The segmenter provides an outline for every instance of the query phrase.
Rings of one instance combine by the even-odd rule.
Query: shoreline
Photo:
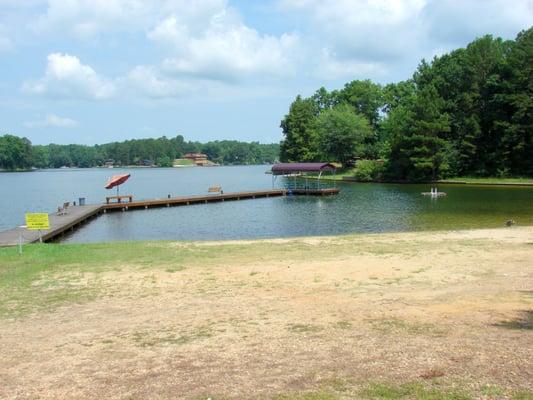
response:
[[[529,182],[488,182],[481,182],[457,180],[419,181],[421,182],[395,181],[362,181],[354,178],[341,176],[339,179],[327,177],[321,177],[320,181],[347,183],[372,184],[387,184],[410,185],[423,185],[432,184],[436,185],[439,184],[451,185],[482,186],[516,186],[529,187],[533,186],[533,181]],[[318,180],[318,178],[314,176],[309,176],[307,177],[299,177],[299,179],[306,179]]]

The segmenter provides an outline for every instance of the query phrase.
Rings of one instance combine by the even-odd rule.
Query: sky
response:
[[[460,47],[485,34],[513,40],[518,32],[533,25],[533,0],[197,0],[0,0],[0,133],[27,137],[35,144],[60,143],[94,144],[138,138],[182,135],[188,140],[202,141],[230,139],[268,143],[281,141],[282,135],[279,124],[297,94],[308,96],[323,85],[329,90],[338,89],[351,80],[368,79],[384,84],[409,79],[422,58],[429,59]]]

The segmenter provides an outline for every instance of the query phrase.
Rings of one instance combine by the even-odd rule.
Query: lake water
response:
[[[271,198],[111,213],[103,215],[66,237],[64,242],[98,242],[122,240],[149,240],[153,239],[188,240],[237,239],[341,234],[360,232],[380,232],[501,227],[507,219],[513,219],[520,225],[533,225],[533,188],[450,185],[439,185],[439,190],[447,192],[447,197],[433,199],[422,196],[421,192],[429,191],[429,185],[361,184],[346,183],[337,185],[342,189],[340,195],[329,197],[294,197]],[[100,203],[111,192],[104,189],[104,185],[110,175],[129,172],[133,175],[120,189],[122,194],[133,194],[135,199],[166,198],[168,194],[172,196],[206,194],[208,187],[218,184],[222,186],[225,192],[267,189],[272,188],[272,176],[264,173],[270,166],[241,166],[237,167],[146,169],[71,169],[38,171],[25,173],[0,173],[0,230],[23,224],[25,212],[51,212],[64,202],[84,197],[88,203]]]

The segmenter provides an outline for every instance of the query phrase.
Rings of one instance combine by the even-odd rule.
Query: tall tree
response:
[[[438,95],[435,88],[431,86],[426,86],[407,107],[398,107],[389,118],[393,118],[388,122],[391,133],[391,151],[389,156],[388,173],[389,177],[396,179],[404,179],[416,181],[434,180],[440,178],[442,173],[446,172],[448,166],[446,141],[442,138],[450,131],[449,119],[448,115],[442,111],[444,107],[444,101]]]
[[[505,75],[506,81],[501,100],[506,109],[508,118],[496,122],[503,130],[501,145],[502,157],[505,169],[515,173],[532,176],[533,172],[533,119],[533,27],[519,33],[509,53]]]
[[[347,83],[342,90],[338,93],[339,100],[352,106],[356,112],[365,116],[373,127],[377,128],[380,118],[380,112],[384,104],[384,99],[382,87],[378,84],[374,83],[369,80],[354,80],[354,81]]]
[[[314,127],[314,122],[318,112],[315,102],[311,99],[303,99],[298,95],[290,107],[289,113],[285,116],[281,122],[281,126],[285,139],[281,142],[280,157],[282,161],[313,161],[318,158],[317,137]]]

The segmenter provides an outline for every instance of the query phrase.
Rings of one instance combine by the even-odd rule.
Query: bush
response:
[[[173,165],[173,160],[169,159],[171,158],[167,156],[163,156],[156,159],[156,165],[159,167],[172,167]]]
[[[372,181],[381,180],[384,169],[382,161],[376,160],[358,160],[356,164],[356,168],[354,172],[354,176],[358,181],[368,182]]]

